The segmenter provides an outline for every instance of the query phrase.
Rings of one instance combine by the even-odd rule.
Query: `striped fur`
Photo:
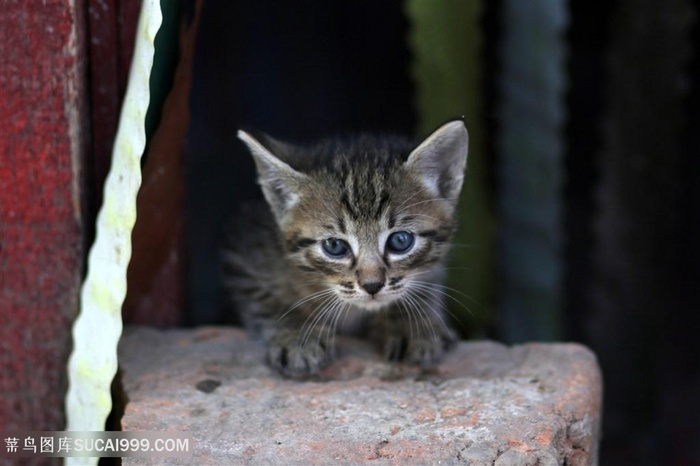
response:
[[[254,137],[242,131],[239,135],[254,156],[266,204],[243,206],[223,252],[224,284],[230,301],[247,327],[267,341],[269,363],[284,375],[299,377],[316,373],[333,359],[335,333],[345,330],[347,322],[359,323],[359,330],[373,339],[388,358],[430,366],[456,341],[443,313],[441,282],[451,238],[455,229],[454,212],[466,167],[467,133],[461,120],[444,125],[419,145],[403,138],[362,136],[351,140],[334,139],[309,147],[294,147],[264,136]]]

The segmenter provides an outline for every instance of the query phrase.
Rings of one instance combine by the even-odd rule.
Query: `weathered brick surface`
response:
[[[129,400],[122,421],[123,430],[189,430],[196,441],[194,458],[165,460],[166,464],[385,464],[558,465],[596,465],[599,434],[602,382],[595,356],[587,349],[577,344],[530,344],[508,347],[492,342],[462,342],[437,369],[427,372],[382,362],[363,343],[339,339],[338,346],[344,355],[317,380],[300,382],[276,377],[262,362],[263,347],[235,328],[208,328],[162,331],[141,327],[127,328],[120,345],[120,362],[124,389]],[[123,464],[164,464],[163,458],[152,461],[125,457]]]

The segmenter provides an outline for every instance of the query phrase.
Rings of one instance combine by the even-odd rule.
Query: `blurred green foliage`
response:
[[[447,299],[450,309],[465,333],[471,336],[483,336],[488,322],[493,317],[494,301],[494,286],[493,215],[489,204],[484,147],[480,56],[481,36],[480,21],[481,5],[480,1],[444,0],[434,1],[410,0],[406,3],[407,13],[411,24],[409,42],[414,58],[412,72],[416,87],[416,104],[419,124],[418,132],[424,136],[446,121],[463,116],[470,136],[467,176],[460,200],[460,227],[454,244],[447,285],[453,290],[444,290],[455,299]]]

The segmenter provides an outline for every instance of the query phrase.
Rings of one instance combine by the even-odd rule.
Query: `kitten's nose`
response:
[[[371,295],[375,295],[376,294],[383,288],[384,284],[383,282],[369,282],[367,283],[361,284],[361,287]]]

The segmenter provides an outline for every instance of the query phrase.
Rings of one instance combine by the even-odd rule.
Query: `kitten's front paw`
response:
[[[447,327],[442,330],[429,333],[424,335],[412,335],[409,333],[400,332],[391,336],[385,341],[384,348],[384,355],[386,359],[393,361],[403,361],[411,364],[415,364],[425,368],[430,367],[436,364],[441,360],[445,353],[454,347],[458,340],[458,335],[452,330]]]
[[[334,353],[325,340],[310,338],[302,346],[297,335],[290,334],[275,337],[268,342],[267,357],[268,364],[284,376],[296,378],[301,378],[316,374],[333,360]]]

